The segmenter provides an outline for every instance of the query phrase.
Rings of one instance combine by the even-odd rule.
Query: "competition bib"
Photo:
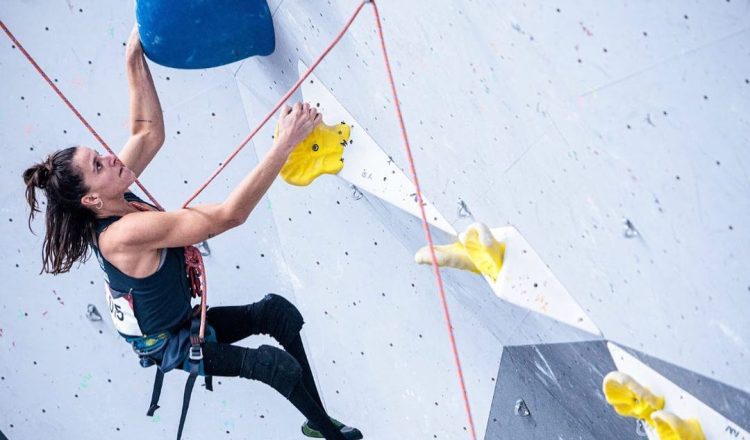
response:
[[[144,336],[140,328],[134,313],[132,294],[118,291],[110,288],[109,283],[105,281],[105,294],[113,324],[118,332],[124,335],[137,337]]]

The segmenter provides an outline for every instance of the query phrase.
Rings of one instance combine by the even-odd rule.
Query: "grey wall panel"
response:
[[[635,439],[641,438],[636,431],[636,420],[619,417],[605,401],[600,386],[603,376],[616,368],[603,341],[517,346],[506,347],[503,353],[485,439],[489,440],[510,438],[539,439],[559,438],[608,440]]]

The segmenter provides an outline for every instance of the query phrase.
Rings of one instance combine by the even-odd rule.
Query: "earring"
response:
[[[97,210],[101,210],[103,206],[103,200],[100,199],[99,203],[96,207]]]

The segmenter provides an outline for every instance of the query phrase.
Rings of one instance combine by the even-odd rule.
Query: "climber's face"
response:
[[[83,179],[84,183],[88,188],[90,193],[104,200],[111,199],[121,198],[123,193],[131,186],[136,179],[135,173],[125,166],[116,156],[111,154],[103,156],[93,149],[85,147],[78,147],[72,160],[80,172]]]

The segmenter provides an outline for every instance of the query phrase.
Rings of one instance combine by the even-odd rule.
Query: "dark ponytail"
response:
[[[93,240],[96,217],[93,211],[83,206],[80,201],[88,190],[78,169],[73,163],[73,157],[78,147],[71,147],[51,154],[46,160],[27,169],[23,174],[23,179],[26,186],[26,197],[30,210],[28,222],[31,230],[31,222],[37,213],[41,212],[37,201],[36,189],[43,191],[47,200],[45,217],[46,221],[46,229],[42,253],[43,263],[42,272],[57,274],[68,272],[76,261],[84,262],[89,256],[89,246]]]

